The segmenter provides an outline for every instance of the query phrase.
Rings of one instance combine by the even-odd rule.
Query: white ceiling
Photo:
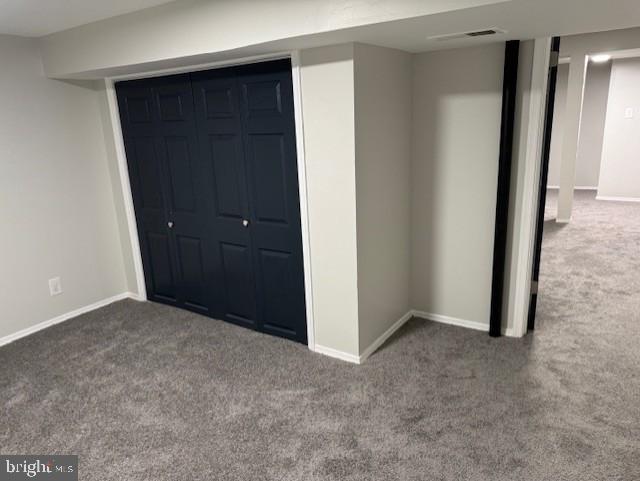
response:
[[[471,0],[78,0],[0,0],[0,32],[39,36],[53,32],[42,41],[46,75],[62,78],[99,78],[136,72],[179,67],[346,42],[361,42],[415,52],[463,47],[515,39],[523,40],[556,35],[562,35],[561,53],[568,56],[575,47],[581,52],[608,51],[640,47],[640,29],[631,29],[640,26],[639,0]],[[492,28],[502,29],[504,33],[488,37],[462,38],[444,41],[435,40],[434,36]],[[589,38],[592,45],[586,51],[583,42],[566,36],[591,32],[602,32],[616,29],[630,29],[618,35],[592,34]],[[116,18],[105,19],[141,9],[145,11]],[[90,25],[68,28],[94,21]]]
[[[176,0],[0,0],[0,34],[6,34],[30,37],[37,37],[104,19],[163,4],[169,3]]]

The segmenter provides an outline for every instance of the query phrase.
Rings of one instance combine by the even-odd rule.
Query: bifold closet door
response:
[[[199,138],[202,155],[209,160],[212,167],[215,228],[219,264],[216,270],[216,284],[222,286],[220,303],[223,318],[229,321],[254,327],[261,331],[303,342],[307,340],[304,292],[304,283],[294,116],[290,60],[282,60],[192,74]]]
[[[306,326],[303,264],[293,96],[290,60],[255,64],[238,67],[238,83],[242,96],[241,108],[243,123],[243,136],[245,148],[245,160],[251,221],[252,250],[256,272],[257,298],[261,330],[277,335],[291,337],[306,343]]]
[[[303,265],[291,65],[289,60],[275,61],[158,78],[119,82],[116,86],[149,300],[167,303],[275,335],[303,342],[307,341]]]
[[[200,153],[209,165],[210,192],[213,199],[213,208],[209,214],[214,227],[217,262],[214,271],[215,284],[217,288],[217,314],[223,320],[258,329],[258,321],[256,297],[255,272],[251,249],[250,223],[251,219],[248,203],[239,94],[234,69],[219,69],[192,74]]]
[[[199,158],[191,82],[188,74],[168,77],[122,82],[116,84],[120,114],[141,248],[148,298],[154,301],[166,303],[198,312],[211,315],[215,304],[213,296],[214,288],[212,281],[215,262],[215,252],[208,215],[211,208],[205,176],[206,167]]]

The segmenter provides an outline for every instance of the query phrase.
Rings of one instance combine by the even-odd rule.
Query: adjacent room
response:
[[[640,479],[638,317],[640,172],[636,172],[640,110],[640,13],[635,0],[620,0],[616,5],[576,0],[488,0],[361,2],[342,0],[136,0],[0,0],[0,212],[7,228],[0,238],[3,272],[0,285],[0,479],[48,479],[52,470],[69,480],[453,480]]]
[[[625,30],[563,37],[560,41],[560,60],[558,68],[548,173],[544,231],[538,300],[540,318],[552,325],[546,327],[538,323],[535,329],[583,329],[585,336],[604,339],[614,330],[630,333],[637,323],[638,301],[636,293],[639,284],[637,251],[640,213],[640,170],[637,164],[640,128],[640,44],[638,39],[625,37]],[[581,110],[577,112],[570,96],[582,98]],[[575,138],[576,126],[578,133],[577,143]]]

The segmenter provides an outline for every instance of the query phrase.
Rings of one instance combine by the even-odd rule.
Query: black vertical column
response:
[[[509,197],[512,159],[518,64],[519,56],[519,40],[506,42],[504,64],[500,144],[495,228],[493,262],[490,326],[489,334],[493,337],[501,336],[501,327],[506,253]]]

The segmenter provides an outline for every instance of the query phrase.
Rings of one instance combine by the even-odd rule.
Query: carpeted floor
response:
[[[0,453],[79,453],[81,480],[349,480],[634,481],[640,479],[640,204],[601,203],[579,193],[573,222],[563,228],[548,222],[544,248],[538,331],[522,340],[490,338],[484,333],[413,319],[361,367],[308,352],[306,347],[160,305],[122,301],[0,348]]]

